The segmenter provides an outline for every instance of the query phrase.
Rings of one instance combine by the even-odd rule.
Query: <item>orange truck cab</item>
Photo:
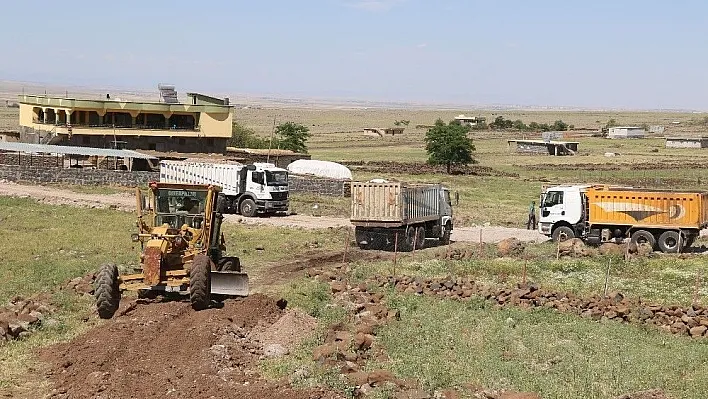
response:
[[[605,242],[618,241],[628,238],[633,242],[647,244],[663,252],[674,253],[690,247],[702,229],[708,227],[708,192],[696,191],[654,190],[602,185],[559,185],[545,188],[542,193],[540,204],[539,232],[556,240],[578,237],[590,244],[599,244]]]

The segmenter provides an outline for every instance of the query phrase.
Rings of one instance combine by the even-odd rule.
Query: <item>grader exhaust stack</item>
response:
[[[142,292],[151,291],[188,293],[193,308],[197,310],[209,307],[212,300],[230,296],[245,296],[249,294],[248,275],[241,272],[240,258],[224,256],[226,249],[221,228],[224,206],[219,187],[210,185],[150,183],[148,196],[144,197],[140,189],[136,190],[139,233],[132,235],[133,242],[141,242],[140,271],[133,274],[119,275],[116,265],[105,265],[98,271],[95,293],[97,310],[101,318],[111,318],[119,306],[121,291],[130,290]]]

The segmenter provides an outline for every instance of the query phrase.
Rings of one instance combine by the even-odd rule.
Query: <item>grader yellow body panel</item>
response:
[[[140,259],[140,273],[119,275],[116,265],[103,265],[97,274],[96,301],[99,316],[109,319],[117,309],[121,290],[188,292],[193,307],[198,310],[209,306],[212,298],[211,294],[248,296],[248,275],[240,271],[240,260],[236,257],[227,257],[222,254],[226,249],[221,231],[223,200],[219,197],[220,187],[209,185],[150,183],[147,197],[138,189],[136,195],[139,233],[132,235],[133,241],[140,242],[143,249]]]

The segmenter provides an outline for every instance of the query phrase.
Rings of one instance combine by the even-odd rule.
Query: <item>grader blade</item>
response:
[[[249,283],[248,274],[244,273],[227,271],[211,271],[211,294],[218,294],[240,296],[248,296],[249,294],[248,281]]]

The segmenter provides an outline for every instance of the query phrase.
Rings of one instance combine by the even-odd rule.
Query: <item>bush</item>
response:
[[[271,143],[269,139],[258,137],[253,129],[243,126],[237,122],[234,122],[232,128],[232,136],[228,143],[229,146],[240,148],[267,149]],[[277,147],[277,143],[273,142],[273,147]]]

